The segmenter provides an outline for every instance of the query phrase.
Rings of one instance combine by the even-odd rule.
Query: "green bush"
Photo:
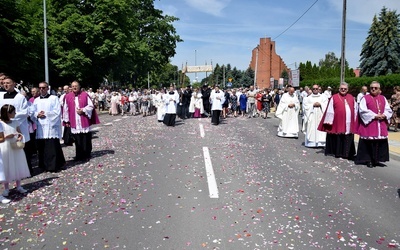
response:
[[[345,82],[349,84],[349,93],[350,93],[356,96],[359,92],[362,86],[369,86],[372,81],[378,81],[381,85],[382,93],[386,96],[391,96],[392,92],[394,86],[400,86],[400,74],[392,74],[392,75],[372,77],[357,77],[345,78]],[[316,80],[305,80],[301,81],[300,86],[302,87],[307,86],[311,87],[314,84],[318,84],[325,90],[328,86],[332,87],[333,93],[337,93],[340,83],[340,77],[336,78],[332,78]]]

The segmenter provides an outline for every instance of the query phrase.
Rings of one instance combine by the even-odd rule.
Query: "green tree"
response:
[[[280,77],[286,79],[290,78],[289,77],[289,75],[287,71],[285,70],[287,69],[283,69],[283,71],[281,73]]]
[[[178,67],[169,63],[162,68],[162,70],[158,73],[153,75],[154,85],[155,85],[159,87],[169,87],[171,84],[176,83],[174,84],[179,85],[181,84],[180,80],[181,76],[181,72],[178,68]]]
[[[340,67],[340,62],[338,58],[336,56],[334,52],[328,52],[325,56],[325,58],[324,59],[320,59],[319,63],[319,67],[323,67],[330,68]]]
[[[340,76],[341,63],[341,59],[336,57],[335,52],[328,52],[324,59],[320,59],[318,66],[308,61],[304,64],[305,63],[300,63],[299,67],[300,73],[300,81],[316,80],[329,78],[336,77]],[[346,77],[353,77],[354,75],[353,69],[349,67],[347,60],[345,63],[345,73]]]
[[[101,81],[104,77],[115,80],[128,79],[140,85],[145,83],[149,72],[157,73],[168,63],[168,59],[175,54],[176,43],[181,41],[171,23],[179,19],[162,14],[162,11],[155,9],[152,0],[95,0],[89,1],[69,0],[67,1],[50,1],[49,14],[49,42],[54,56],[51,59],[61,76],[71,79],[75,78],[82,80],[88,84],[95,84]]]
[[[244,73],[241,80],[241,85],[247,87],[248,87],[254,84],[254,77],[255,73],[254,70],[253,70],[249,67]]]
[[[40,8],[42,1],[38,0],[26,1],[2,0],[0,6],[0,67],[1,71],[15,76],[19,80],[23,80],[32,84],[37,84],[39,81],[44,80],[43,43],[43,21],[42,17],[43,13]]]
[[[372,24],[369,30],[367,38],[362,47],[360,58],[360,62],[361,74],[364,76],[376,76],[392,74],[399,72],[400,68],[400,25],[399,16],[394,9],[394,11],[390,11],[383,7],[378,18],[374,16]]]

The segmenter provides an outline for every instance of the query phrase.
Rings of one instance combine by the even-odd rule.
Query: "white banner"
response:
[[[299,87],[299,82],[300,74],[299,70],[293,70],[291,71],[292,79],[292,86],[295,87]]]
[[[212,65],[201,65],[199,66],[186,66],[182,71],[182,73],[189,73],[206,72],[213,72]]]

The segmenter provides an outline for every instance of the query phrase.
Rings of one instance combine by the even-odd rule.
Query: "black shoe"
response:
[[[372,162],[367,162],[366,165],[368,168],[373,168],[372,164],[370,163]]]

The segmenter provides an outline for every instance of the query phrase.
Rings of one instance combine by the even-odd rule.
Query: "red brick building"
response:
[[[271,76],[275,80],[279,80],[284,69],[290,74],[290,70],[283,61],[281,57],[276,54],[275,47],[275,42],[270,40],[272,38],[260,38],[260,43],[257,47],[252,50],[252,56],[250,64],[250,68],[255,71],[256,81],[256,85],[260,88],[270,88],[271,83],[270,82]],[[257,63],[257,69],[255,68]]]
[[[360,70],[361,72],[360,68],[355,68],[357,69],[353,69],[354,74],[355,72],[355,77],[360,77]]]

